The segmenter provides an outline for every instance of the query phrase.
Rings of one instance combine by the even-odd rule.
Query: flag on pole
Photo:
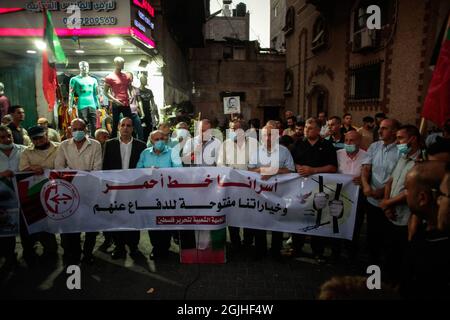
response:
[[[50,12],[45,9],[43,10],[44,16],[44,35],[43,39],[46,44],[46,50],[43,50],[42,61],[42,83],[44,96],[48,104],[48,110],[52,111],[56,102],[56,91],[58,84],[56,70],[56,63],[63,63],[67,64],[68,61],[66,57],[58,37],[54,29]]]
[[[439,56],[432,77],[425,100],[422,113],[422,117],[435,123],[440,127],[444,126],[445,121],[450,118],[450,15],[447,15],[446,25],[444,38],[442,41]]]

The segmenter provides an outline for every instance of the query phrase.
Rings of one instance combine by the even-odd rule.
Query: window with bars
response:
[[[380,98],[381,75],[381,71],[382,61],[362,66],[356,66],[350,68],[350,89],[349,96],[350,100],[379,100]]]

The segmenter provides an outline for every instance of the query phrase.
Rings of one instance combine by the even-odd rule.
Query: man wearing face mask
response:
[[[62,142],[57,152],[55,163],[55,169],[67,169],[87,171],[102,170],[102,149],[99,142],[86,137],[87,131],[86,124],[82,119],[76,118],[71,123],[72,138]],[[61,234],[61,244],[64,249],[64,260],[69,265],[74,264],[78,264],[81,258],[80,233],[72,233],[68,234]],[[97,232],[87,232],[83,249],[84,254],[83,261],[89,263],[93,263],[93,257],[92,252],[95,245]]]
[[[0,128],[0,194],[2,201],[12,202],[12,205],[15,205],[17,201],[15,194],[9,186],[5,185],[10,183],[15,171],[18,171],[20,158],[25,146],[14,144],[11,130],[6,126],[1,125]],[[0,256],[4,256],[6,260],[5,264],[11,266],[16,262],[15,248],[16,242],[16,236],[8,236],[6,237],[0,237]]]
[[[361,185],[361,173],[362,165],[366,159],[368,153],[361,148],[362,140],[361,134],[354,130],[346,133],[345,136],[345,140],[344,149],[338,150],[337,152],[338,168],[338,173],[352,175],[353,177],[353,183],[357,185]],[[364,214],[363,210],[364,206],[364,197],[360,188],[360,194],[358,198],[358,205],[356,214],[356,218],[352,243],[350,249],[350,256],[355,259],[358,248],[359,235],[364,219]],[[332,252],[337,259],[340,249],[341,248],[335,247],[338,250]]]
[[[150,133],[150,138],[152,146],[144,150],[141,154],[138,162],[136,168],[159,168],[182,167],[181,159],[178,152],[173,152],[172,149],[167,146],[167,136],[162,130],[157,130]],[[149,232],[149,236],[153,249],[150,258],[153,260],[167,257],[169,253],[170,243],[172,233],[169,231],[151,230]]]
[[[400,127],[397,133],[397,148],[401,156],[395,167],[391,177],[388,181],[385,188],[384,199],[380,202],[380,207],[384,212],[389,221],[385,234],[386,242],[390,244],[386,249],[386,272],[393,282],[399,279],[400,273],[399,267],[401,264],[401,260],[408,241],[408,223],[411,213],[406,202],[405,181],[406,175],[414,166],[416,161],[421,158],[420,141],[420,133],[417,127],[410,125],[405,125]]]
[[[28,130],[29,137],[32,139],[33,146],[29,147],[23,152],[20,160],[19,169],[21,171],[32,171],[37,175],[42,175],[45,169],[54,169],[54,163],[59,145],[59,144],[49,140],[48,134],[43,126],[34,126]],[[21,230],[21,238],[24,251],[34,252],[33,246],[35,241],[39,240],[44,247],[44,253],[42,257],[50,261],[55,261],[57,257],[57,244],[55,235],[47,232],[42,232],[37,234],[29,235],[26,229]]]

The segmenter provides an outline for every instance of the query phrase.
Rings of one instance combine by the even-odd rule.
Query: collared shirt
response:
[[[392,174],[392,184],[391,189],[390,198],[396,197],[405,190],[405,181],[407,173],[412,169],[420,155],[420,149],[416,153],[410,156],[402,155],[398,161]],[[411,213],[406,203],[395,206],[395,210],[396,220],[391,222],[396,225],[401,226],[407,226]]]
[[[218,156],[217,166],[222,166],[230,167],[234,169],[247,170],[250,159],[249,152],[252,146],[257,146],[257,140],[252,138],[246,138],[245,143],[239,144],[236,142],[228,139],[223,143]]]
[[[13,144],[13,149],[10,155],[8,156],[2,151],[0,149],[0,172],[7,171],[5,170],[10,170],[14,172],[19,171],[19,164],[21,155],[25,149],[26,147],[22,145]]]
[[[154,148],[150,147],[144,150],[141,154],[138,162],[136,168],[148,168],[152,167],[163,168],[178,167],[182,167],[182,163],[177,151],[165,146],[162,152],[158,154],[154,152]]]
[[[279,169],[286,168],[294,173],[295,167],[294,162],[292,156],[290,152],[285,146],[279,145],[270,151],[268,151],[265,145],[260,143],[258,148],[258,152],[250,152],[250,162],[248,166],[250,168],[273,167],[278,166]]]
[[[395,167],[400,156],[395,142],[388,145],[385,145],[383,141],[381,140],[375,142],[371,144],[367,152],[367,157],[362,164],[372,165],[371,176],[371,189],[378,189],[383,188],[389,179]],[[369,197],[368,199],[369,203],[373,205],[378,207],[380,200]]]
[[[57,142],[61,142],[61,138],[59,132],[52,128],[48,128],[48,137],[50,141]]]
[[[89,138],[87,138],[79,150],[72,138],[62,142],[57,152],[57,155],[55,161],[55,169],[70,169],[87,171],[96,170],[102,170],[102,150],[99,142]]]
[[[25,146],[13,144],[13,149],[10,155],[8,156],[2,151],[0,149],[0,172],[8,170],[15,172],[19,171],[18,170],[20,159],[22,153],[25,148]],[[2,204],[6,206],[6,207],[11,206],[17,207],[17,201],[15,193],[12,186],[12,181],[9,179],[4,180],[0,178],[0,192]]]
[[[122,163],[122,169],[129,169],[129,165],[131,154],[131,153],[133,138],[127,143],[122,142],[119,137],[120,146],[120,150]]]
[[[327,140],[320,138],[313,146],[306,138],[296,142],[292,150],[292,156],[294,160],[295,164],[306,165],[312,167],[322,167],[328,165],[332,165],[338,167],[336,151],[331,142]]]
[[[355,176],[361,176],[361,168],[363,163],[366,159],[368,153],[360,148],[357,153],[353,159],[349,157],[348,153],[343,149],[337,151],[338,168],[338,172],[343,174],[347,174]]]
[[[45,150],[40,150],[35,148],[34,145],[26,148],[23,152],[20,160],[19,169],[20,171],[24,171],[27,168],[33,165],[39,165],[45,169],[54,169],[55,162],[57,151],[59,147],[59,143],[57,143],[50,141],[50,147]]]
[[[182,152],[183,157],[188,155],[192,155],[191,162],[191,166],[214,166],[217,164],[217,160],[222,143],[218,138],[212,137],[206,142],[202,142],[200,136],[196,136],[187,140]],[[197,152],[195,148],[201,144],[203,146]]]

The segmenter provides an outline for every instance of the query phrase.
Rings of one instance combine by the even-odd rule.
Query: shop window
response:
[[[316,52],[326,47],[328,43],[328,29],[326,23],[326,22],[323,16],[319,16],[316,20],[313,26],[312,47],[312,52]]]
[[[380,100],[381,73],[381,62],[377,62],[368,65],[353,67],[350,68],[350,89],[349,96],[350,100]]]
[[[292,33],[293,33],[295,25],[295,10],[293,6],[289,7],[286,13],[285,22],[285,26],[283,29],[284,32],[285,30],[285,34],[286,36],[291,34]]]

